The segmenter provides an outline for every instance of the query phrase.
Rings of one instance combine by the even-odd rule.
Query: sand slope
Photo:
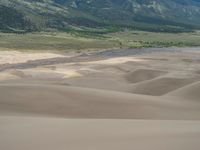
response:
[[[143,69],[139,69],[133,72],[129,73],[125,76],[127,80],[131,83],[135,83],[148,80],[158,77],[167,73],[164,71],[157,70]]]
[[[133,86],[132,92],[138,94],[150,95],[159,96],[166,94],[169,92],[173,91],[179,88],[181,88],[185,86],[194,82],[194,80],[189,78],[177,78],[173,77],[173,78],[164,77],[162,78],[156,78],[156,79],[141,83]]]
[[[69,56],[50,54],[35,54],[32,59],[30,54],[15,53],[10,52],[0,56],[0,150],[123,150],[131,150],[135,149],[140,150],[199,150],[200,144],[200,97],[199,52],[171,52],[153,53],[144,55],[130,56],[131,52],[135,54],[134,50],[112,52],[107,55],[107,51],[91,55],[85,55],[73,57]]]
[[[0,117],[0,150],[67,150],[123,150],[131,150],[135,149],[142,150],[189,150],[187,149],[195,150],[199,150],[200,125],[200,121],[167,121],[151,120],[153,121],[145,120],[104,120],[72,119],[44,118],[20,117]]]
[[[137,119],[200,119],[200,107],[196,105],[190,105],[166,100],[163,98],[149,96],[137,95],[119,92],[100,90],[91,89],[74,87],[63,86],[49,85],[18,85],[0,84],[0,114],[16,114],[20,113],[22,114],[56,116],[64,117],[87,118],[106,118]]]
[[[194,101],[194,100],[200,103],[200,82],[196,82],[198,83],[194,83],[179,89],[174,91],[167,94],[167,96],[172,96],[180,98],[178,99],[183,99],[189,101]]]

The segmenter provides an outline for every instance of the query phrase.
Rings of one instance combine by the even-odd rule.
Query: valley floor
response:
[[[113,150],[119,150],[123,149],[128,150],[136,149],[145,150],[152,150],[156,149],[163,150],[198,150],[200,146],[199,140],[200,134],[200,48],[171,48],[153,49],[126,49],[103,51],[94,53],[75,55],[47,53],[31,53],[8,51],[0,51],[0,60],[0,149],[7,150],[52,150],[56,149],[63,150],[96,150],[100,149]]]
[[[36,52],[40,51],[63,52],[75,52],[79,53],[84,52],[101,50],[125,48],[140,48],[147,47],[145,48],[154,47],[174,47],[172,46],[179,47],[193,47],[200,46],[200,33],[197,29],[197,31],[186,33],[160,33],[140,31],[133,31],[106,33],[100,33],[98,34],[94,32],[92,35],[86,32],[82,34],[78,32],[73,33],[61,32],[36,32],[23,34],[5,33],[0,33],[0,45],[1,51],[15,50],[27,52],[28,51]]]

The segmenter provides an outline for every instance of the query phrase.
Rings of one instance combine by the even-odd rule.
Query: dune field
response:
[[[142,150],[199,150],[200,144],[200,48],[178,48],[163,48],[158,49],[134,49],[102,51],[88,54],[84,53],[79,55],[51,53],[32,53],[5,51],[0,51],[0,149],[5,150],[98,150],[131,150],[135,149]]]

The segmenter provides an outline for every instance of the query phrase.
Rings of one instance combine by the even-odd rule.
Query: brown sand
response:
[[[127,74],[126,76],[126,80],[127,78],[128,82],[133,83],[135,83],[143,81],[152,79],[160,76],[165,74],[166,72],[158,70],[141,69],[140,69],[139,69],[135,71]]]
[[[143,150],[153,150],[157,149],[162,150],[199,150],[200,128],[200,77],[199,72],[200,64],[199,62],[200,52],[171,52],[155,53],[124,57],[105,58],[91,56],[89,57],[76,58],[73,62],[68,62],[68,57],[60,55],[62,62],[59,61],[58,56],[49,54],[49,59],[40,54],[37,61],[36,52],[34,55],[34,65],[30,64],[27,54],[17,53],[20,59],[10,62],[13,56],[10,52],[5,52],[6,57],[11,59],[0,59],[3,69],[0,73],[0,149],[5,150],[79,150],[119,150],[123,149],[128,150],[136,149]],[[12,63],[13,65],[7,69],[4,64]]]
[[[187,86],[174,91],[170,93],[168,93],[168,96],[172,96],[176,97],[180,99],[185,99],[183,100],[191,101],[196,100],[194,101],[200,102],[200,82],[196,82],[198,83],[191,84]]]
[[[160,96],[177,89],[189,84],[190,84],[195,80],[188,78],[174,78],[176,77],[171,78],[167,78],[163,77],[164,78],[160,78],[146,82],[135,85],[133,89],[133,93],[149,95]]]
[[[1,85],[0,88],[1,93],[0,98],[0,114],[6,114],[8,113],[13,115],[18,114],[22,115],[25,114],[29,114],[45,116],[55,116],[69,118],[108,118],[131,119],[179,119],[177,120],[184,119],[182,120],[200,119],[200,115],[199,106],[195,105],[188,105],[182,102],[177,102],[169,101],[163,98],[154,97],[141,95],[137,95],[126,93],[110,91],[90,89],[84,88],[73,87],[44,85],[13,85]]]
[[[5,150],[76,150],[123,150],[121,149],[130,150],[136,149],[141,150],[189,150],[187,149],[195,150],[199,150],[200,122],[198,121],[175,121],[143,120],[107,120],[69,119],[47,118],[18,117],[17,117],[0,117],[0,149]]]

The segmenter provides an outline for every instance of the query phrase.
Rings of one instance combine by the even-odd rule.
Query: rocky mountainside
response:
[[[200,28],[200,0],[0,0],[0,30],[6,32],[15,32],[46,31],[56,30],[67,31],[75,30],[86,31],[105,31],[105,32],[122,29],[134,29],[150,31],[173,32],[178,32],[194,30]]]

